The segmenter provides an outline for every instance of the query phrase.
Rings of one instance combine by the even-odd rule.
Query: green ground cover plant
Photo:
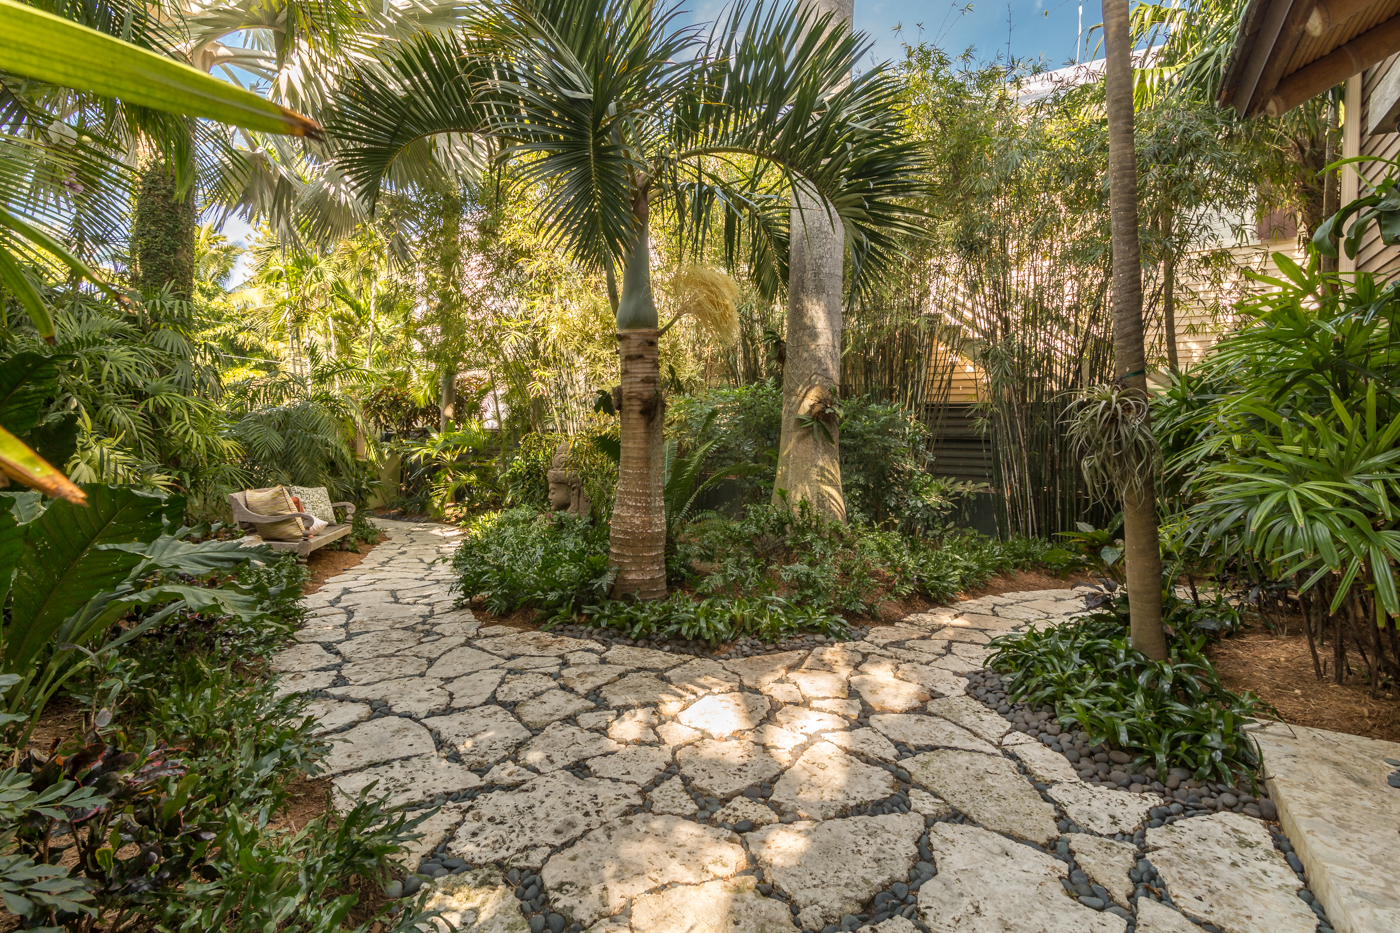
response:
[[[1061,725],[1085,730],[1093,744],[1106,743],[1137,756],[1139,763],[1151,763],[1161,774],[1173,767],[1189,768],[1197,778],[1232,782],[1242,775],[1254,775],[1259,763],[1257,754],[1243,727],[1271,709],[1249,693],[1238,695],[1224,687],[1204,651],[1216,629],[1197,625],[1198,620],[1217,620],[1229,611],[1216,604],[1198,605],[1192,600],[1166,595],[1163,612],[1169,635],[1169,659],[1154,662],[1131,647],[1126,594],[1117,595],[1090,612],[1062,625],[994,639],[988,667],[1011,676],[1007,692],[1014,702],[1054,706]]]
[[[479,516],[466,525],[467,534],[453,556],[460,594],[499,615],[532,608],[550,622],[569,621],[582,612],[597,625],[621,629],[636,635],[658,633],[717,644],[747,634],[775,642],[799,631],[838,636],[848,620],[874,616],[885,602],[918,599],[940,603],[1001,573],[1040,562],[1053,550],[1046,542],[1030,539],[1002,541],[967,532],[951,532],[935,540],[864,526],[841,526],[800,507],[797,511],[757,504],[736,521],[715,513],[700,513],[682,527],[668,565],[672,578],[683,590],[666,600],[643,605],[606,601],[613,574],[607,560],[608,528],[588,519],[521,508]]]
[[[21,496],[0,497],[9,538],[27,543],[25,554],[1,569],[15,589],[0,637],[4,655],[29,658],[24,671],[0,672],[0,743],[7,767],[0,769],[0,897],[23,929],[90,931],[324,931],[410,930],[423,915],[411,906],[393,918],[364,900],[390,879],[390,857],[408,840],[421,816],[386,808],[368,792],[345,814],[327,813],[297,831],[277,823],[296,783],[314,776],[328,747],[316,738],[304,696],[279,696],[260,659],[282,646],[305,614],[298,601],[308,570],[291,555],[241,547],[220,528],[173,528],[184,503],[159,493],[88,484],[86,512]],[[83,727],[40,748],[26,741],[46,702],[57,697],[82,712]]]

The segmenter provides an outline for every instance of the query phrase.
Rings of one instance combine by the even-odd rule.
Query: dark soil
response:
[[[388,539],[388,535],[381,532],[377,542],[370,544],[360,544],[358,553],[348,550],[332,550],[328,547],[312,552],[307,561],[308,568],[311,572],[311,578],[303,585],[303,592],[308,595],[317,591],[326,580],[359,564],[374,547]]]
[[[968,589],[960,595],[960,599],[969,599],[1015,592],[1051,589],[1068,589],[1079,583],[1094,586],[1097,581],[1086,574],[1070,574],[1062,577],[1041,567],[1014,571],[997,576],[981,586]]]

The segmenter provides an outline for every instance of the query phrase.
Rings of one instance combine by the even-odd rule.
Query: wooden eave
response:
[[[1400,50],[1400,0],[1251,0],[1242,18],[1241,27],[1227,63],[1218,99],[1220,104],[1232,106],[1245,118],[1264,114],[1278,116],[1333,87]]]

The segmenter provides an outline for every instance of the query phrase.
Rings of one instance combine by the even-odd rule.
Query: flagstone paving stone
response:
[[[332,747],[323,764],[342,810],[363,791],[429,814],[401,860],[430,874],[428,903],[467,933],[718,933],[819,933],[860,928],[878,933],[1124,933],[1131,917],[1140,933],[1185,933],[1194,918],[1228,933],[1311,933],[1317,922],[1263,823],[1235,813],[1184,817],[1137,835],[1163,798],[1085,783],[1062,753],[1019,731],[969,693],[995,635],[1059,623],[1083,607],[1069,589],[1001,594],[910,615],[898,625],[862,629],[860,642],[808,641],[809,648],[723,660],[482,623],[455,602],[448,559],[462,532],[442,525],[383,522],[390,538],[304,602],[313,617],[273,663],[279,693],[311,692],[307,711]]]

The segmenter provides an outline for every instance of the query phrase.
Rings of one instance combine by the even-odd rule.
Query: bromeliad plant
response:
[[[1059,626],[994,639],[989,667],[1012,675],[1007,692],[1017,701],[1054,705],[1061,725],[1083,728],[1094,744],[1107,743],[1138,756],[1138,762],[1150,761],[1161,774],[1171,767],[1189,768],[1198,778],[1233,781],[1241,774],[1252,774],[1258,765],[1257,753],[1243,728],[1265,709],[1252,695],[1238,696],[1223,686],[1203,650],[1210,635],[1182,626],[1170,642],[1166,661],[1151,660],[1132,647],[1126,622],[1128,601],[1121,597],[1099,610]],[[1194,607],[1182,600],[1168,603],[1167,622],[1183,623]]]
[[[517,160],[522,179],[549,192],[545,225],[580,264],[607,274],[622,266],[621,290],[614,298],[621,365],[621,457],[610,549],[618,593],[650,600],[666,594],[662,443],[664,416],[658,353],[659,325],[650,272],[652,212],[670,212],[686,250],[699,249],[721,228],[728,266],[744,265],[768,296],[784,281],[789,191],[803,183],[830,205],[849,238],[858,287],[899,255],[901,235],[917,235],[917,211],[903,199],[922,190],[918,150],[904,135],[899,82],[882,67],[851,73],[869,45],[804,7],[738,3],[709,33],[679,23],[679,7],[622,0],[508,0],[469,8],[463,33],[428,33],[388,46],[344,88],[330,122],[345,172],[372,200],[399,157],[412,147],[453,134],[481,134],[494,142],[500,159]]]

